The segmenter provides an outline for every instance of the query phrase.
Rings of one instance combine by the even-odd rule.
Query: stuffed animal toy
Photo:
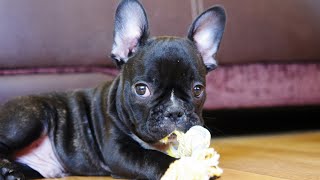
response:
[[[218,167],[220,155],[212,148],[209,148],[210,144],[211,136],[208,130],[200,126],[194,126],[184,134],[183,132],[175,131],[168,136],[162,139],[162,143],[167,144],[172,134],[175,134],[177,141],[176,143],[171,143],[170,147],[166,151],[167,154],[171,156],[177,158],[181,158],[170,165],[168,169],[161,179],[164,180],[207,180],[213,177],[220,177],[223,171],[222,169]]]

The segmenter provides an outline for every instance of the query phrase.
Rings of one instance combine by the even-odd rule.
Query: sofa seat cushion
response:
[[[320,105],[320,64],[307,63],[285,64],[261,64],[234,65],[230,66],[221,66],[207,77],[207,100],[205,105],[206,109],[224,109],[247,108],[262,107],[304,105]]]

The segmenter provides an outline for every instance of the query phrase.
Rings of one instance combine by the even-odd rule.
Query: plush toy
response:
[[[177,139],[177,143],[172,143],[166,152],[169,155],[176,158],[180,158],[180,159],[171,164],[166,172],[161,179],[164,180],[207,180],[213,177],[220,177],[222,173],[222,169],[218,167],[219,161],[219,155],[213,148],[209,148],[210,144],[211,136],[207,129],[200,126],[195,126],[185,133],[175,131],[161,141],[166,144],[174,133]]]

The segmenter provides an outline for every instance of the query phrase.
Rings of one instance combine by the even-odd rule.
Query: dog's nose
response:
[[[183,119],[185,116],[184,110],[180,108],[176,107],[170,107],[165,111],[164,116],[167,118],[173,119],[178,121]]]

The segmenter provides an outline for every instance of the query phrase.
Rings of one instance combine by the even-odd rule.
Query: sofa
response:
[[[207,76],[207,100],[205,106],[206,111],[232,110],[275,107],[308,106],[318,106],[320,102],[320,7],[320,1],[282,0],[243,0],[239,3],[233,0],[189,0],[185,1],[177,0],[163,0],[159,1],[141,0],[145,7],[148,15],[152,36],[163,35],[186,36],[188,28],[194,18],[205,9],[215,4],[219,4],[225,7],[228,17],[225,33],[217,55],[219,67]],[[118,72],[110,57],[113,33],[113,22],[115,9],[118,4],[118,0],[70,0],[66,1],[62,0],[48,1],[29,0],[27,1],[0,1],[0,104],[15,96],[40,93],[51,91],[62,91],[80,88],[93,87],[116,76]]]

